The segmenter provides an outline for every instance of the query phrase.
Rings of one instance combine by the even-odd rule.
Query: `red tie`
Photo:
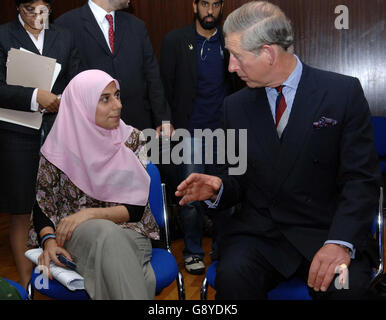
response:
[[[109,23],[109,42],[112,54],[113,52],[114,54],[114,31],[113,22],[113,18],[111,14],[107,14],[106,17]]]
[[[276,88],[278,95],[276,102],[276,128],[277,128],[284,113],[287,107],[284,95],[283,96],[282,90],[284,86],[280,86]]]

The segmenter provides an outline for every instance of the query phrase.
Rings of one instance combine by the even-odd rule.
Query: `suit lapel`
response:
[[[115,24],[114,43],[114,55],[117,55],[118,52],[123,39],[122,39],[125,33],[126,35],[130,31],[123,23],[122,17],[120,12],[116,10],[115,15]]]
[[[245,110],[248,121],[249,121],[248,132],[253,132],[254,136],[261,147],[262,152],[268,157],[267,162],[273,164],[277,161],[277,156],[280,150],[280,143],[269,105],[268,99],[264,88],[257,89],[248,89],[251,93],[251,98],[247,103],[244,110]],[[247,137],[251,138],[250,133]]]
[[[195,26],[193,23],[191,26],[187,31],[182,44],[183,48],[183,54],[184,52],[186,58],[186,62],[190,65],[192,79],[192,83],[197,83],[197,42],[196,35]]]
[[[12,36],[17,39],[17,41],[20,43],[20,47],[21,47],[32,52],[40,55],[39,51],[34,44],[27,32],[24,28],[20,23],[18,19],[19,18],[16,18],[13,23],[13,25],[10,32],[11,32]]]
[[[81,12],[84,27],[86,30],[96,41],[108,55],[112,54],[108,46],[105,38],[102,31],[99,26],[92,12],[87,3],[82,7],[82,14]]]
[[[277,178],[276,191],[280,188],[281,184],[285,181],[296,162],[297,157],[306,139],[310,134],[313,128],[312,124],[315,114],[321,106],[326,94],[325,90],[316,86],[316,82],[313,78],[312,69],[303,63],[303,73],[299,84],[290,115],[284,134],[281,145],[280,151],[276,165]]]

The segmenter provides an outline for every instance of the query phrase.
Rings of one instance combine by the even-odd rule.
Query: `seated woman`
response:
[[[49,266],[50,261],[63,267],[55,255],[62,254],[76,263],[76,271],[84,277],[85,288],[91,299],[153,299],[155,295],[155,276],[150,263],[152,249],[150,239],[159,239],[158,227],[150,210],[148,202],[150,179],[145,169],[146,161],[145,141],[140,131],[125,124],[120,118],[121,108],[119,84],[107,74],[98,70],[89,70],[79,74],[72,80],[64,91],[57,119],[41,150],[41,156],[37,180],[37,200],[32,217],[33,227],[30,232],[29,247],[37,246],[39,241],[44,251],[39,258],[39,265]]]

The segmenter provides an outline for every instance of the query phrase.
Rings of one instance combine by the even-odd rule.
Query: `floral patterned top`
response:
[[[52,222],[56,228],[57,225],[62,218],[86,208],[102,208],[116,206],[121,204],[100,201],[90,197],[72,183],[65,173],[52,164],[43,156],[41,156],[37,180],[37,194],[36,199],[42,211]],[[142,218],[139,222],[133,223],[127,222],[119,224],[122,228],[129,228],[138,232],[151,239],[159,240],[159,229],[147,203]],[[145,139],[142,133],[138,129],[134,129],[125,144],[125,146],[131,149],[138,158],[142,165],[146,168],[147,161],[145,143]],[[31,223],[27,245],[30,248],[38,246],[37,236],[32,223],[33,219],[31,214]]]

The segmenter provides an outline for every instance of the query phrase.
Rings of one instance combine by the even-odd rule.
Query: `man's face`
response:
[[[128,8],[130,4],[130,0],[109,0],[110,6],[113,8],[114,12],[115,10],[119,10]]]
[[[247,86],[251,88],[264,87],[268,85],[269,81],[270,68],[269,67],[269,60],[263,48],[258,56],[253,53],[245,50],[241,46],[241,33],[232,33],[228,35],[227,34],[225,39],[226,47],[230,53],[230,59],[228,68],[229,72],[236,72],[241,79],[246,82]]]
[[[215,28],[220,22],[222,18],[222,2],[219,0],[200,0],[197,4],[193,2],[193,6],[196,18],[199,22],[202,28],[206,30],[210,30]]]

